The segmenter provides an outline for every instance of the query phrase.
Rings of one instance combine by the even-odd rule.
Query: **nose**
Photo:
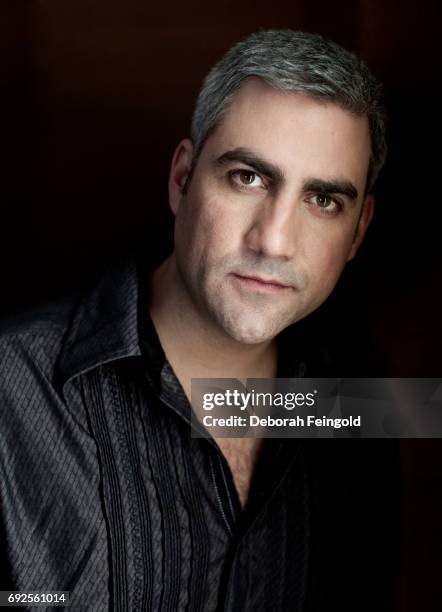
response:
[[[246,247],[258,255],[287,260],[292,259],[300,247],[300,242],[302,231],[302,224],[301,211],[297,205],[295,195],[289,193],[270,198],[261,203],[254,216],[245,236]]]

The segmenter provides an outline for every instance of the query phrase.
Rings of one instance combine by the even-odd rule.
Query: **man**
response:
[[[363,64],[351,54],[319,36],[288,31],[262,31],[233,47],[208,75],[198,98],[192,126],[192,140],[183,140],[175,150],[170,173],[170,205],[175,218],[175,251],[149,276],[130,262],[110,271],[89,294],[75,297],[4,325],[2,344],[2,519],[5,538],[5,588],[26,591],[69,591],[74,610],[317,610],[317,565],[314,490],[306,453],[297,441],[195,438],[190,437],[191,379],[319,375],[325,372],[320,354],[303,340],[299,321],[317,308],[330,294],[347,262],[357,253],[373,214],[372,187],[385,158],[384,114],[379,101],[379,86]]]

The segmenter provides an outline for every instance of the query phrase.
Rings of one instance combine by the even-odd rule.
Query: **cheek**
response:
[[[200,250],[204,248],[204,243],[208,235],[211,223],[207,213],[207,209],[202,205],[202,201],[191,192],[184,198],[181,204],[175,222],[175,248],[180,251],[181,258],[194,261],[199,257]]]
[[[352,235],[343,235],[338,233],[337,236],[330,235],[322,236],[322,239],[316,241],[310,250],[307,264],[309,269],[310,282],[317,287],[323,288],[324,293],[330,292],[335,285],[345,266],[352,242]]]
[[[191,251],[197,251],[200,257],[204,257],[207,260],[217,259],[226,254],[234,252],[238,246],[241,233],[241,226],[240,219],[236,218],[232,213],[233,212],[225,202],[221,202],[215,197],[208,196],[200,199],[189,216],[186,222],[188,229],[188,234],[192,236],[192,242],[188,246]]]

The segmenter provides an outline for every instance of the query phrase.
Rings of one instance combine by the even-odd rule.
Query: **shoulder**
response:
[[[37,378],[47,383],[52,382],[55,375],[56,364],[72,321],[74,311],[79,300],[79,293],[20,312],[0,319],[0,396],[5,404],[5,394],[18,396],[26,385],[31,383],[32,379],[37,383]]]
[[[73,310],[78,302],[80,296],[79,292],[71,295],[46,303],[35,306],[4,317],[0,318],[0,341],[19,334],[44,334],[63,331],[69,323]]]

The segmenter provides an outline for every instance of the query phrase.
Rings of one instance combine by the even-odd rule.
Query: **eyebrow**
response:
[[[232,162],[239,162],[249,166],[258,173],[265,176],[270,179],[275,186],[282,185],[285,181],[285,177],[284,173],[280,167],[266,160],[247,148],[240,147],[225,152],[220,156],[214,160],[216,165],[226,165]],[[317,193],[336,194],[342,194],[354,202],[358,197],[358,191],[352,182],[345,179],[336,178],[336,179],[307,178],[303,183],[302,189],[303,193],[313,192]]]
[[[358,192],[353,183],[347,180],[335,179],[326,180],[315,178],[309,178],[304,181],[302,190],[305,193],[311,192],[329,194],[340,194],[345,196],[352,200],[356,200],[358,197]]]
[[[231,162],[239,162],[249,166],[258,173],[267,177],[275,184],[282,184],[285,180],[283,171],[276,165],[266,160],[247,148],[240,147],[228,151],[224,153],[219,157],[214,160],[217,165],[226,165]]]

